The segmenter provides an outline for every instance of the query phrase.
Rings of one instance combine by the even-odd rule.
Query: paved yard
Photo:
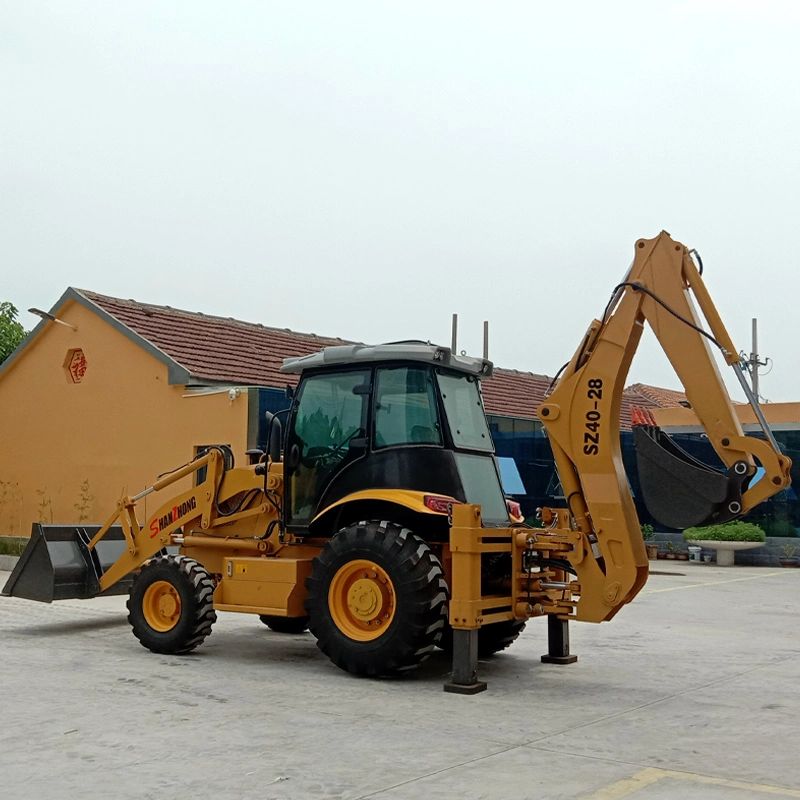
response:
[[[123,597],[45,605],[0,597],[0,798],[26,798],[240,798],[519,799],[573,798],[655,800],[674,798],[722,800],[800,796],[800,571],[659,563],[657,568],[677,574],[652,575],[645,591],[610,624],[572,626],[572,641],[579,663],[564,667],[541,664],[538,656],[546,650],[546,625],[537,620],[508,652],[480,666],[490,691],[470,698],[441,691],[449,663],[440,652],[408,679],[372,681],[350,677],[326,661],[309,634],[293,637],[269,632],[254,616],[221,614],[211,638],[191,657],[164,657],[145,651],[128,631]]]

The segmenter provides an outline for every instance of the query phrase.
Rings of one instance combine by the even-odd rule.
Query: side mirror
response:
[[[291,385],[287,384],[285,390],[285,395],[288,400],[293,400],[295,395],[295,388]]]
[[[267,454],[272,462],[276,462],[280,460],[282,439],[282,426],[278,416],[268,411],[265,413],[267,424],[268,435]]]

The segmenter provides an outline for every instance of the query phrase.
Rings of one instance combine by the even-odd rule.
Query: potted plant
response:
[[[658,544],[651,541],[655,534],[653,526],[650,524],[643,524],[641,528],[642,535],[645,542],[648,558],[650,560],[655,560],[658,556]]]
[[[780,557],[780,564],[784,567],[797,567],[798,563],[798,558],[794,555],[797,551],[797,547],[791,544],[786,544],[782,546],[783,556]]]
[[[687,542],[702,543],[703,546],[717,550],[717,565],[722,566],[730,566],[734,564],[734,555],[735,551],[763,546],[766,538],[764,531],[756,524],[740,521],[735,521],[701,528],[688,528],[683,533],[684,538]]]
[[[666,555],[666,560],[676,560],[678,553],[678,548],[673,542],[669,541],[666,545],[667,550]]]

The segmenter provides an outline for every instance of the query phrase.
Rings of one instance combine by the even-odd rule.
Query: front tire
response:
[[[447,589],[441,564],[424,541],[405,528],[389,522],[370,521],[355,524],[343,529],[328,541],[314,562],[312,574],[306,581],[308,595],[304,605],[310,617],[309,628],[316,638],[318,647],[339,667],[353,674],[373,677],[399,674],[414,668],[427,659],[439,641],[447,619]]]
[[[156,557],[146,563],[132,585],[127,603],[129,613],[128,620],[136,637],[144,647],[161,654],[186,654],[200,645],[211,631],[216,615],[213,604],[214,582],[210,575],[200,563],[185,556],[169,556]]]

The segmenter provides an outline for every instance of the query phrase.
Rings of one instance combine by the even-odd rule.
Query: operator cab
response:
[[[306,357],[285,359],[282,372],[301,374],[289,415],[284,453],[285,475],[285,517],[288,530],[303,534],[318,514],[349,495],[370,490],[406,490],[480,505],[485,526],[507,526],[509,518],[480,391],[480,379],[492,377],[492,362],[453,354],[450,349],[418,341],[373,346],[353,345],[329,347]]]

